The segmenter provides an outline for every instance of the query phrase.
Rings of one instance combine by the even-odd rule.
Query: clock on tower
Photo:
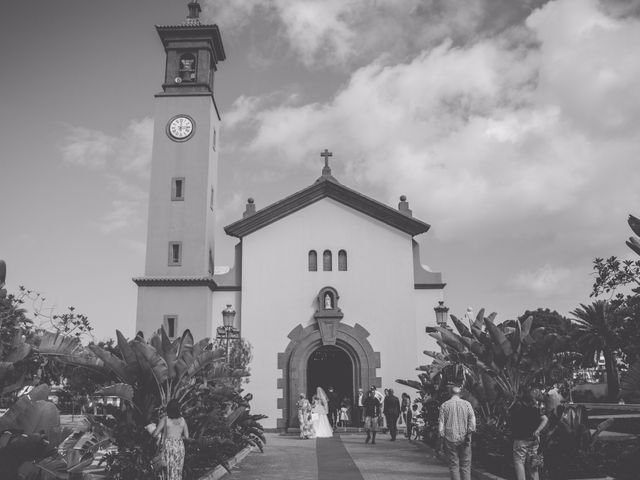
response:
[[[200,19],[201,7],[197,0],[188,3],[188,15],[181,24],[155,26],[166,53],[165,72],[161,91],[155,95],[154,130],[149,202],[147,244],[144,277],[133,278],[138,287],[138,300],[136,329],[148,336],[162,325],[173,335],[179,335],[188,327],[196,339],[212,335],[212,296],[215,285],[213,280],[215,215],[217,210],[214,196],[216,191],[218,156],[215,146],[220,120],[214,97],[214,76],[219,62],[226,59],[218,25],[202,23]]]

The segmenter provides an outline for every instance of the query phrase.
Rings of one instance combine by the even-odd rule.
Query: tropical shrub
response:
[[[609,427],[615,420],[611,418],[599,423],[594,433],[590,433],[588,415],[584,406],[570,404],[560,407],[560,419],[552,428],[548,435],[544,446],[545,466],[550,478],[554,480],[564,480],[570,478],[581,478],[587,474],[592,475],[604,474],[612,471],[612,466],[607,464],[606,459],[598,456],[598,452],[602,450],[602,445],[596,444],[599,435]]]
[[[110,383],[97,390],[96,395],[118,396],[123,402],[126,408],[112,412],[119,421],[113,432],[113,439],[119,450],[107,456],[107,469],[114,478],[125,480],[152,477],[157,466],[153,461],[158,452],[157,446],[145,429],[148,424],[157,422],[169,400],[175,399],[180,402],[193,441],[186,442],[186,478],[196,478],[218,464],[224,464],[228,458],[247,445],[263,446],[262,428],[257,421],[261,416],[247,416],[249,396],[241,397],[238,379],[247,375],[245,367],[240,361],[235,369],[225,363],[225,351],[216,348],[206,339],[195,342],[188,329],[180,338],[171,341],[162,328],[147,341],[140,336],[129,341],[117,330],[117,345],[108,349],[97,345],[82,346],[78,338],[45,332],[40,333],[38,341],[40,355],[53,358],[66,365],[86,369],[103,376]],[[245,352],[243,358],[250,358],[250,352]]]

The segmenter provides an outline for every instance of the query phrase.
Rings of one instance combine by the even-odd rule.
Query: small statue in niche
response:
[[[328,293],[326,293],[324,299],[324,309],[329,310],[333,308],[332,304],[332,300],[330,294]]]

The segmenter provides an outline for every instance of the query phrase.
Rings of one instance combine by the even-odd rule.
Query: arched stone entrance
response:
[[[307,398],[311,398],[316,393],[317,387],[321,387],[327,392],[329,387],[333,387],[335,392],[341,401],[346,395],[353,400],[356,388],[353,381],[354,373],[354,367],[351,358],[346,351],[337,346],[329,345],[324,345],[317,348],[309,357],[307,364]]]
[[[278,354],[278,368],[282,370],[282,378],[278,380],[278,388],[283,389],[283,397],[277,400],[277,405],[282,413],[281,418],[277,419],[277,425],[280,430],[298,426],[296,404],[299,393],[307,393],[309,388],[313,388],[308,383],[308,364],[313,353],[323,346],[323,339],[318,324],[315,323],[304,328],[300,325],[293,329],[288,336],[291,341],[284,352]],[[352,399],[355,394],[355,390],[359,387],[366,389],[373,385],[381,387],[381,378],[376,376],[376,369],[380,367],[380,353],[374,351],[367,339],[369,332],[358,323],[353,327],[339,322],[335,327],[335,347],[346,354],[352,365]]]

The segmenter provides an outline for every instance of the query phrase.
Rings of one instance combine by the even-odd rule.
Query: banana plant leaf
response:
[[[630,248],[637,254],[640,255],[640,241],[635,237],[631,237],[624,243]]]
[[[401,385],[409,387],[419,391],[423,390],[422,389],[422,384],[419,382],[414,380],[410,380],[396,379],[396,383],[400,384]]]
[[[483,326],[485,309],[481,308],[478,312],[475,320],[470,326],[475,328],[482,329]]]
[[[131,378],[135,377],[139,374],[137,358],[129,342],[119,330],[116,330],[116,334],[118,346],[123,359],[126,364],[126,369]]]
[[[450,317],[455,326],[459,333],[461,337],[470,337],[472,338],[473,336],[469,328],[465,326],[463,322],[456,317],[455,315],[451,314]]]
[[[521,337],[523,342],[529,344],[533,343],[533,339],[530,337],[531,329],[533,322],[533,316],[529,316],[522,322],[521,329]]]
[[[188,329],[183,332],[183,334],[180,339],[176,355],[177,359],[181,358],[188,353],[192,354],[194,346],[194,339],[189,329]]]
[[[506,357],[513,355],[513,351],[511,343],[501,330],[488,318],[486,318],[485,323],[488,332],[495,345],[499,347],[501,353]]]
[[[144,342],[138,341],[134,341],[132,344],[132,348],[135,353],[139,363],[142,369],[143,375],[151,375],[155,380],[159,388],[168,379],[168,369],[165,361],[152,346]]]
[[[38,335],[37,342],[38,352],[42,355],[51,355],[60,357],[71,358],[83,352],[83,347],[80,341],[77,337],[68,336],[55,332],[43,331]]]
[[[160,330],[161,338],[161,344],[162,350],[158,352],[164,359],[167,365],[168,375],[169,378],[173,378],[175,375],[175,366],[177,358],[177,345],[173,344],[166,333],[166,332],[163,326]]]
[[[629,215],[628,222],[629,225],[632,230],[636,235],[640,236],[640,219],[632,215]]]
[[[242,414],[246,412],[246,407],[242,406],[239,406],[225,417],[225,421],[227,425],[228,426],[232,426],[242,415]]]
[[[207,366],[211,365],[216,362],[222,362],[224,359],[224,354],[221,352],[210,350],[205,350],[188,365],[187,372],[188,377],[192,377],[198,373]]]
[[[96,345],[89,345],[87,348],[99,359],[103,362],[105,368],[120,381],[124,383],[133,383],[134,379],[131,374],[126,362],[114,355],[110,352]]]
[[[29,395],[22,395],[14,404],[0,419],[0,431],[11,430],[20,430],[27,434],[38,433],[43,431],[48,432],[60,427],[60,418],[58,410],[54,403],[44,400],[32,400]],[[38,398],[38,392],[36,392],[36,398]]]
[[[511,335],[510,336],[511,345],[513,350],[516,354],[519,354],[521,350],[522,337],[522,333],[521,326],[520,322],[516,319],[514,323],[515,326]]]
[[[456,334],[443,327],[435,327],[436,331],[440,333],[442,342],[459,352],[464,351],[465,347],[461,341],[459,336]]]
[[[442,362],[446,362],[446,356],[440,352],[432,351],[423,351],[424,354],[436,360],[438,360]]]
[[[43,478],[49,478],[63,480],[69,479],[70,476],[67,470],[67,463],[63,457],[59,455],[53,455],[55,456],[48,457],[35,463],[35,466],[48,476]]]

